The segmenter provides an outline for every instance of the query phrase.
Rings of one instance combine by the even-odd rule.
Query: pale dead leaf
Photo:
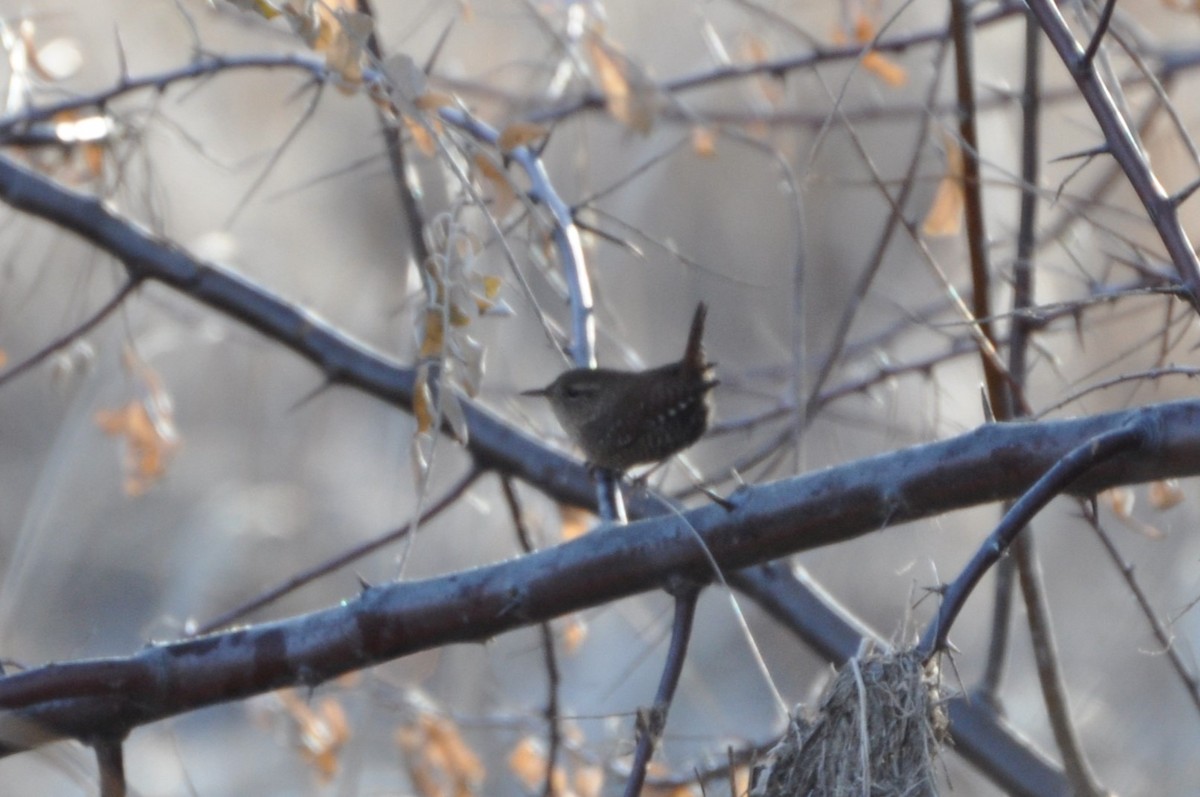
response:
[[[558,507],[560,516],[560,536],[563,541],[570,541],[586,534],[590,529],[595,516],[589,511],[572,505],[559,503]]]
[[[963,177],[964,173],[964,160],[962,152],[957,142],[947,136],[945,140],[946,162],[946,170],[939,184],[933,201],[922,225],[922,234],[932,237],[944,237],[958,234],[961,229],[964,203]]]
[[[892,88],[900,88],[908,83],[908,74],[906,69],[880,53],[876,51],[871,51],[864,56],[862,60],[863,67],[873,73]]]
[[[441,358],[445,348],[445,334],[443,317],[441,309],[436,307],[429,307],[425,309],[424,322],[420,331],[421,343],[418,356],[422,359]]]
[[[564,653],[571,655],[577,652],[588,638],[588,625],[581,615],[574,614],[563,621],[561,629],[561,640]]]
[[[473,158],[473,163],[476,171],[492,189],[493,213],[497,219],[504,219],[511,208],[517,204],[517,197],[509,178],[500,165],[494,161],[490,153],[481,150],[476,152]]]
[[[435,419],[435,410],[433,403],[432,395],[428,381],[428,370],[423,368],[418,371],[413,401],[413,413],[417,423],[417,434],[426,434],[432,430]]]
[[[461,736],[456,725],[451,720],[422,712],[415,721],[398,729],[394,737],[404,756],[414,785],[422,795],[463,797],[477,794],[486,772],[480,760]]]
[[[533,790],[542,784],[547,765],[545,753],[542,743],[533,736],[526,736],[519,741],[510,754],[507,761],[510,772],[529,790]]]
[[[338,771],[339,755],[350,737],[349,724],[344,710],[338,701],[330,697],[324,698],[313,707],[295,695],[294,690],[284,690],[278,694],[294,724],[297,732],[296,737],[302,756],[314,768],[321,783],[328,783]]]
[[[486,275],[482,277],[482,283],[485,297],[489,300],[495,300],[499,293],[502,286],[502,277],[491,275]]]
[[[242,10],[258,14],[267,19],[272,19],[280,15],[281,12],[277,6],[267,0],[228,0],[233,6]]]
[[[1184,494],[1177,479],[1169,479],[1152,482],[1149,486],[1149,503],[1156,510],[1163,511],[1175,507],[1184,500]]]
[[[515,122],[505,127],[498,136],[497,145],[500,151],[507,154],[517,149],[542,141],[549,133],[549,128],[540,124],[525,122]]]
[[[437,151],[437,146],[432,132],[418,120],[408,115],[404,115],[403,120],[407,130],[412,138],[415,145],[420,152],[427,157],[433,157]]]
[[[1131,517],[1135,504],[1136,498],[1133,490],[1127,487],[1115,487],[1105,491],[1101,495],[1102,499],[1116,517],[1122,520],[1127,520]]]
[[[461,401],[457,394],[451,389],[444,387],[440,392],[442,417],[450,428],[455,439],[464,446],[469,442],[469,427]]]
[[[874,74],[890,86],[896,88],[904,86],[908,80],[907,70],[874,49],[864,55],[861,61],[863,68]],[[852,36],[848,37],[843,29],[836,29],[831,38],[834,44],[843,45],[851,38],[856,44],[867,45],[873,43],[878,32],[875,23],[864,11],[860,10],[855,18]]]
[[[1133,516],[1136,499],[1134,489],[1127,487],[1115,487],[1101,493],[1100,499],[1126,527],[1143,535],[1152,540],[1159,540],[1164,538],[1165,534],[1157,528],[1141,521]]]
[[[739,37],[739,57],[742,62],[756,65],[765,63],[770,60],[771,54],[767,42],[759,36],[749,33],[745,33]],[[785,100],[785,86],[782,76],[770,74],[756,75],[755,83],[766,102],[773,107],[779,107]]]
[[[452,95],[440,92],[427,92],[415,98],[413,105],[420,110],[425,111],[435,111],[444,107],[454,107],[457,103],[455,99]]]
[[[165,474],[169,462],[180,446],[181,442],[174,423],[173,404],[160,377],[150,366],[139,359],[132,349],[126,349],[122,361],[136,381],[140,395],[117,410],[100,409],[94,415],[94,422],[107,435],[120,438],[122,445],[121,457],[125,492],[131,496],[142,495]]]
[[[363,82],[363,69],[366,56],[366,43],[374,28],[374,23],[371,17],[363,13],[339,10],[328,24],[334,33],[325,52],[327,65],[338,78],[336,85],[343,93],[350,94],[356,92]]]
[[[716,156],[716,137],[714,132],[711,128],[700,125],[692,127],[691,136],[691,144],[693,152],[697,155],[704,158],[711,158]]]
[[[600,797],[605,781],[605,776],[603,768],[597,765],[583,765],[576,768],[571,782],[578,797]]]
[[[594,68],[601,93],[605,96],[607,110],[618,121],[639,134],[647,134],[652,129],[655,113],[655,91],[645,78],[636,71],[632,63],[617,52],[595,29],[590,29],[584,37],[585,48]]]

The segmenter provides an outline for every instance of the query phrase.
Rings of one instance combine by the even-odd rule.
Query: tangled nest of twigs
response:
[[[937,674],[934,665],[926,667],[913,651],[851,658],[827,689],[815,717],[794,717],[787,734],[772,751],[769,764],[759,774],[750,797],[862,797],[933,797],[938,794],[933,766],[939,749],[945,739],[947,722],[937,690]]]

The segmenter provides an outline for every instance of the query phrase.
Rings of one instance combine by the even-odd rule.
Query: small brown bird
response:
[[[660,461],[688,447],[702,436],[707,429],[711,412],[710,390],[719,383],[713,376],[713,364],[706,361],[701,343],[707,306],[702,301],[696,308],[683,358],[678,362],[638,372],[581,368],[566,371],[545,388],[527,391],[521,395],[546,396],[563,429],[581,447],[590,465],[622,473],[634,465]]]

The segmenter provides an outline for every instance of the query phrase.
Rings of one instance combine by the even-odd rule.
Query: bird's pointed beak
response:
[[[544,387],[545,388],[534,389],[523,391],[521,391],[519,395],[526,396],[543,396],[541,397],[547,396],[548,388]]]

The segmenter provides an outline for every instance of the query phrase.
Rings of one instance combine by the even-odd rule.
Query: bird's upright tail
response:
[[[707,308],[705,302],[700,302],[695,311],[683,359],[685,366],[697,373],[704,373],[709,366],[705,359],[702,341],[704,326],[707,313]]]

